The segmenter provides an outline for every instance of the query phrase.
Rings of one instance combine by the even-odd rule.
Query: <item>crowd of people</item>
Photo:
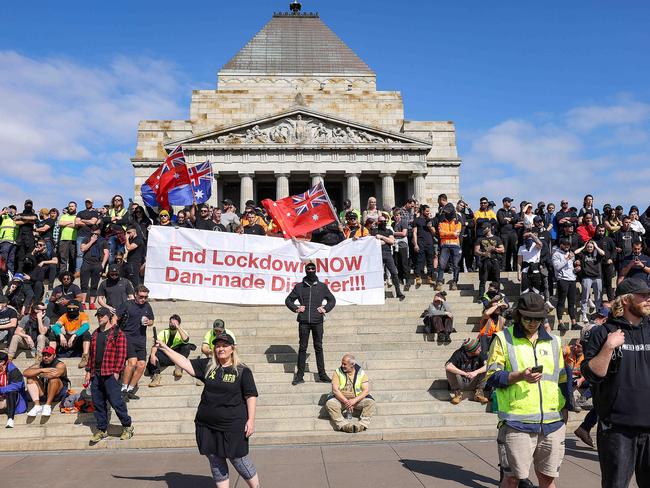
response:
[[[338,220],[302,238],[332,246],[346,239],[376,238],[380,241],[386,284],[401,301],[412,287],[432,286],[435,296],[423,314],[426,334],[437,334],[439,344],[450,344],[454,317],[443,289],[446,273],[448,290],[457,290],[460,272],[479,272],[479,289],[475,299],[483,306],[478,336],[466,339],[445,365],[454,405],[460,404],[469,389],[474,400],[491,406],[499,415],[499,452],[505,486],[518,486],[533,461],[541,486],[553,487],[563,455],[563,411],[578,409],[593,397],[594,407],[575,434],[593,447],[590,431],[598,423],[598,445],[608,457],[623,453],[637,459],[637,477],[650,483],[638,466],[648,469],[647,448],[640,452],[638,436],[649,427],[633,413],[617,413],[624,405],[612,394],[612,388],[646,388],[648,345],[643,334],[650,314],[650,258],[646,252],[650,237],[650,206],[642,215],[634,205],[625,215],[622,206],[595,208],[592,195],[585,196],[580,210],[563,199],[557,212],[554,204],[522,202],[515,211],[512,198],[503,198],[501,209],[484,197],[475,212],[462,200],[454,204],[440,194],[436,210],[411,198],[401,207],[379,210],[373,197],[364,212],[345,201]],[[11,204],[0,212],[0,346],[0,408],[7,412],[7,427],[14,427],[14,414],[25,412],[31,417],[52,415],[52,405],[66,397],[70,384],[65,363],[59,358],[78,357],[91,392],[98,426],[92,443],[107,438],[107,405],[112,405],[123,427],[121,439],[132,438],[134,431],[126,404],[137,399],[138,383],[146,370],[151,377],[149,387],[161,386],[161,367],[173,366],[176,380],[186,372],[205,385],[196,424],[200,452],[208,457],[216,482],[228,480],[227,458],[251,486],[259,486],[255,469],[249,458],[247,440],[254,431],[256,387],[252,374],[238,359],[235,334],[218,318],[202,340],[199,359],[188,359],[195,348],[178,315],[173,315],[148,350],[146,336],[155,319],[143,281],[149,229],[154,225],[280,237],[282,232],[253,201],[240,214],[229,199],[219,208],[198,204],[173,213],[164,209],[158,213],[115,195],[109,205],[96,207],[92,198],[86,198],[82,212],[73,201],[60,211],[55,208],[34,212],[32,200],[27,200],[21,213]],[[367,374],[348,353],[331,379],[325,370],[323,355],[323,317],[335,307],[335,297],[317,277],[315,265],[308,263],[304,280],[296,285],[285,303],[297,315],[300,349],[293,385],[302,384],[309,334],[313,336],[320,381],[331,383],[332,394],[325,405],[336,429],[346,432],[366,431],[375,409]],[[558,331],[581,330],[581,340],[562,348],[547,317],[554,309]],[[516,272],[518,304],[512,309],[503,288],[501,272]],[[21,373],[12,362],[20,350],[32,350],[36,363]],[[603,477],[612,480],[610,487],[633,474],[603,466]],[[238,410],[223,417],[222,402],[236,402]],[[626,366],[625,384],[609,365]],[[91,331],[90,311],[94,310],[99,326]],[[361,422],[350,422],[352,411],[360,411]],[[623,360],[634,353],[646,354],[643,359]],[[514,402],[516,395],[527,397],[525,402]],[[223,433],[243,431],[241,438]]]

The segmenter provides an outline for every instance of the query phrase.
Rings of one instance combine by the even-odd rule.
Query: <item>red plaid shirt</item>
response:
[[[112,327],[108,332],[108,335],[100,370],[100,376],[108,376],[115,373],[120,374],[124,368],[127,354],[127,342],[122,330],[117,329],[117,335]],[[87,372],[88,370],[92,376],[96,373],[95,366],[96,344],[97,336],[99,329],[96,329],[91,336],[91,342],[89,354]]]

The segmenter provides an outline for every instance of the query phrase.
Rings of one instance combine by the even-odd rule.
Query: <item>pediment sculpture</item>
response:
[[[304,118],[300,115],[293,117],[288,117],[275,121],[268,125],[255,125],[242,132],[233,132],[217,136],[208,140],[201,141],[202,144],[336,144],[388,144],[400,142],[390,138],[347,126],[341,126],[313,118]]]

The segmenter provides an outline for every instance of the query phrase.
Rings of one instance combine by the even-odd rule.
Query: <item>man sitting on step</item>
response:
[[[221,319],[215,319],[210,330],[204,335],[203,341],[201,347],[201,353],[210,359],[213,355],[214,343],[216,337],[225,333],[232,337],[236,344],[236,337],[233,332],[225,327],[225,322]]]
[[[181,326],[181,318],[176,313],[169,318],[169,328],[158,332],[157,339],[167,345],[174,351],[179,353],[185,357],[188,357],[191,351],[197,347],[193,344],[189,344],[189,335]],[[161,350],[160,352],[154,343],[152,348],[147,367],[148,372],[151,376],[151,381],[148,387],[157,387],[161,386],[160,372],[162,367],[174,365],[174,363]],[[182,376],[182,369],[176,365],[173,375],[175,380],[179,380]]]
[[[481,345],[478,338],[471,339],[469,338],[464,340],[461,347],[455,351],[445,365],[446,375],[452,391],[451,403],[456,406],[463,400],[463,390],[474,392],[473,399],[483,404],[488,403],[488,399],[483,392],[485,384],[487,367],[485,360],[481,352]]]
[[[56,358],[56,352],[54,348],[47,346],[42,350],[42,360],[25,370],[23,374],[27,381],[26,388],[34,404],[33,408],[26,414],[30,417],[35,417],[40,414],[44,417],[49,417],[52,412],[52,403],[60,401],[66,397],[69,384],[66,365],[60,360]],[[42,401],[46,404],[41,405]]]
[[[326,407],[329,415],[338,430],[350,433],[363,431],[368,428],[371,418],[375,414],[376,408],[375,401],[369,393],[369,381],[365,372],[356,362],[355,357],[351,354],[345,354],[341,361],[341,367],[336,370],[332,379],[332,393],[326,403]],[[360,422],[356,424],[351,422],[353,410],[360,411]]]

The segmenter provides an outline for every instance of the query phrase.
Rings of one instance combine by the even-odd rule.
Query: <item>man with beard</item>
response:
[[[603,292],[607,294],[608,300],[614,300],[614,289],[612,283],[616,273],[615,267],[616,253],[616,246],[614,242],[610,237],[606,236],[606,227],[602,224],[598,224],[596,227],[596,232],[593,239],[600,249],[601,249],[606,253],[601,262],[603,285]]]
[[[518,214],[511,206],[513,199],[509,197],[505,197],[502,201],[504,206],[497,213],[497,219],[499,226],[499,234],[504,244],[505,251],[504,254],[504,259],[502,263],[502,271],[508,272],[517,270],[517,230],[515,226],[519,219]]]
[[[27,381],[26,388],[34,405],[31,410],[27,413],[27,417],[35,417],[40,414],[44,417],[49,417],[52,412],[52,404],[65,398],[70,384],[67,375],[67,369],[65,364],[56,357],[56,350],[52,347],[48,346],[42,350],[42,360],[25,370],[23,374]],[[46,404],[41,405],[42,401]]]
[[[594,397],[594,403],[599,419],[597,442],[603,487],[627,487],[634,472],[639,487],[650,487],[650,416],[647,411],[650,398],[650,336],[648,330],[650,323],[650,288],[644,280],[626,279],[618,286],[615,299],[608,319],[603,326],[594,328],[590,336],[581,368],[582,374],[590,383]]]
[[[452,274],[452,278],[449,283],[450,290],[457,290],[457,284],[459,276],[461,255],[460,237],[462,229],[462,225],[458,220],[453,204],[446,204],[443,208],[439,215],[437,228],[441,247],[437,275],[436,290],[441,292],[444,279],[444,273],[448,263]]]
[[[479,265],[479,289],[478,298],[481,299],[485,291],[485,286],[488,281],[493,282],[499,282],[500,278],[501,262],[501,257],[505,251],[502,240],[497,236],[493,236],[492,231],[492,225],[486,224],[479,228],[479,236],[474,247],[474,254],[480,258]]]
[[[59,219],[59,226],[60,230],[59,239],[59,252],[60,270],[75,273],[76,261],[76,240],[77,236],[76,221],[77,204],[73,201],[68,203],[67,211]]]
[[[15,221],[16,208],[13,204],[5,208],[4,207],[0,213],[0,256],[4,261],[7,267],[8,272],[13,274],[15,270],[14,264],[15,259],[17,228]],[[0,287],[4,287],[6,285],[6,281],[0,283]]]
[[[567,412],[565,405],[570,402],[567,390],[567,379],[560,339],[549,334],[542,325],[549,312],[543,298],[534,292],[521,295],[513,315],[514,325],[496,333],[490,348],[487,372],[487,386],[495,389],[497,414],[499,419],[497,444],[500,464],[503,470],[502,488],[516,488],[521,481],[528,478],[531,463],[533,464],[541,488],[555,488],[564,453]]]
[[[31,253],[35,246],[34,227],[38,219],[37,215],[33,209],[33,202],[29,199],[25,201],[23,212],[16,215],[14,221],[18,228],[18,232],[16,240],[16,265],[18,273],[23,271],[25,257]]]
[[[306,364],[306,354],[310,332],[312,333],[317,365],[319,381],[324,382],[332,382],[326,372],[322,345],[324,316],[334,308],[336,300],[326,284],[319,281],[316,272],[316,264],[309,261],[305,266],[306,275],[301,282],[296,284],[284,302],[292,312],[297,313],[297,318],[299,329],[299,350],[296,374],[292,382],[294,386],[304,382],[303,378]]]
[[[77,228],[76,249],[76,256],[75,269],[76,273],[80,273],[83,262],[83,257],[84,251],[81,250],[81,246],[85,240],[90,238],[92,231],[92,227],[100,224],[100,219],[99,212],[93,208],[94,203],[92,197],[87,197],[84,202],[85,208],[76,215],[75,226]]]

